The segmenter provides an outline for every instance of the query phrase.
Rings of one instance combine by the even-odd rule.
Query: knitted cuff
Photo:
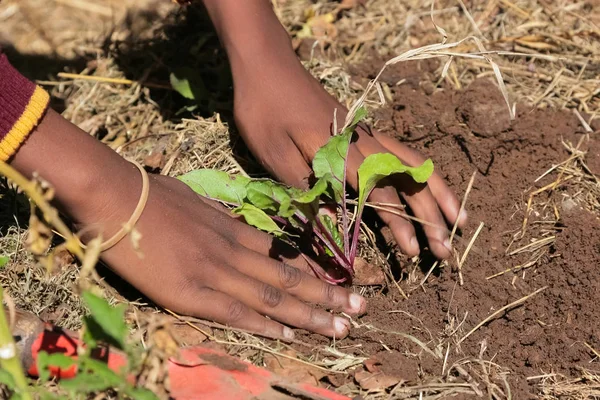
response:
[[[0,53],[0,160],[5,161],[15,154],[19,147],[39,122],[44,114],[49,104],[49,96],[47,92],[24,77],[8,62],[6,55]]]

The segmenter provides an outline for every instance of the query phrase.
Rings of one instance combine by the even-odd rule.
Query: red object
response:
[[[35,376],[39,375],[37,368],[37,359],[40,351],[44,351],[49,354],[60,353],[77,360],[77,349],[80,341],[74,339],[64,331],[48,325],[45,330],[38,335],[33,342],[31,349],[31,364],[27,370],[28,374]],[[105,361],[112,370],[118,371],[127,365],[127,360],[124,354],[112,350],[107,347],[100,347],[95,349],[93,355],[95,359]],[[50,367],[49,370],[51,376],[61,379],[67,379],[76,376],[76,365],[66,369],[61,369],[57,367]]]
[[[291,383],[265,369],[257,367],[221,352],[205,347],[198,346],[182,348],[177,359],[170,359],[168,368],[171,393],[171,398],[179,400],[280,400],[289,399],[318,400],[349,400],[349,398],[324,389],[306,384]],[[42,322],[31,314],[19,313],[14,334],[18,339],[23,365],[30,375],[38,377],[37,360],[39,352],[60,353],[76,359],[79,341],[75,339],[73,334]],[[119,371],[128,362],[124,354],[109,347],[103,347],[96,350],[94,354],[95,358],[105,361],[112,370]],[[77,372],[75,366],[67,369],[50,368],[50,375],[64,380],[74,377]]]
[[[181,348],[180,358],[186,361],[186,365],[170,360],[169,371],[171,386],[171,394],[175,399],[186,400],[196,399],[211,400],[244,400],[275,399],[336,400],[349,400],[349,398],[324,389],[306,384],[291,384],[267,370],[242,361],[218,351],[203,347]]]

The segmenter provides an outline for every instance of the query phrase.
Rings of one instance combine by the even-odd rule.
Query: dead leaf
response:
[[[265,354],[264,359],[265,365],[267,369],[280,376],[286,378],[293,383],[305,383],[313,385],[317,385],[320,379],[326,375],[325,371],[317,368],[286,357],[277,356],[272,354]],[[297,353],[292,350],[286,350],[281,353],[294,358],[297,358]]]
[[[367,262],[361,258],[356,258],[354,266],[355,271],[355,275],[353,280],[353,284],[366,286],[373,285],[383,285],[385,282],[385,275],[383,271],[382,267],[376,266]]]
[[[154,151],[144,159],[144,165],[150,168],[155,169],[161,168],[164,162],[164,156],[162,152],[158,151]]]
[[[349,378],[347,374],[330,374],[332,375],[328,375],[324,378],[326,382],[327,382],[333,386],[333,387],[338,388],[346,384]]]
[[[371,356],[371,357],[364,361],[363,363],[368,372],[374,373],[380,371],[379,365],[381,365],[381,362],[375,357],[377,356]]]
[[[366,371],[360,371],[355,374],[355,378],[356,382],[360,385],[362,389],[367,390],[384,390],[401,382],[401,379],[381,372],[373,373]]]

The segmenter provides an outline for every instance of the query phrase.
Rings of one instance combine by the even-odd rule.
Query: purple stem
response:
[[[347,270],[351,270],[348,260],[343,253],[342,254],[335,242],[327,230],[322,224],[319,218],[315,218],[317,225],[317,229],[312,228],[313,233],[331,250],[337,263],[343,268]],[[297,212],[295,216],[302,224],[308,225],[308,220],[309,219]]]
[[[353,271],[353,267],[357,251],[357,246],[360,230],[360,223],[362,218],[362,214],[364,209],[364,205],[360,205],[355,218],[355,222],[353,232],[352,245],[350,254],[349,259],[350,257],[350,265]]]
[[[342,202],[342,220],[343,228],[344,250],[346,258],[350,259],[350,251],[349,230],[349,226],[347,214],[346,193],[346,176],[347,162],[345,162],[344,171],[343,183]],[[347,153],[346,158],[347,160]]]
[[[318,230],[313,230],[317,236],[324,242],[334,255],[339,264],[347,270],[352,271],[352,267],[349,261],[343,253],[342,253],[329,232],[323,225],[319,218],[315,218]]]
[[[274,221],[279,223],[285,226],[289,225],[289,222],[284,218],[283,217],[275,216],[270,215],[271,219],[275,220]]]
[[[338,284],[347,281],[347,278],[343,278],[337,279],[333,278],[317,263],[300,251],[301,256],[306,260],[310,267],[316,275],[327,282],[331,284]],[[317,240],[313,241],[313,245],[317,248],[318,252],[322,255],[326,254],[325,249],[321,243]],[[339,268],[343,268],[337,262],[333,262],[334,266]],[[311,229],[314,233],[314,229]]]

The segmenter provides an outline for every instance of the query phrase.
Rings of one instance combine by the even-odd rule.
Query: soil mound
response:
[[[482,326],[458,346],[454,342],[448,354],[447,365],[472,357],[483,358],[501,366],[498,370],[506,374],[515,398],[524,399],[540,391],[536,386],[541,380],[525,378],[551,373],[577,375],[580,366],[589,368],[594,355],[586,344],[600,350],[600,309],[595,304],[600,293],[600,220],[571,197],[577,186],[566,183],[549,192],[542,192],[533,201],[537,205],[529,214],[526,232],[519,238],[530,192],[554,181],[559,173],[555,171],[536,181],[549,168],[568,159],[570,155],[562,141],[577,144],[585,133],[576,116],[568,111],[517,105],[517,118],[511,123],[505,102],[494,82],[485,79],[477,80],[464,90],[435,89],[428,77],[435,66],[426,64],[404,64],[390,67],[382,79],[392,90],[394,101],[376,115],[376,127],[420,150],[433,159],[438,169],[456,192],[462,196],[473,171],[479,172],[467,204],[470,221],[457,245],[461,254],[481,221],[485,224],[462,269],[464,286],[458,285],[457,271],[451,266],[435,270],[423,287],[410,292],[409,299],[404,300],[390,289],[389,293],[371,299],[368,314],[359,321],[390,331],[406,332],[433,346],[442,337],[463,336],[480,322],[500,308],[541,288],[545,290]],[[351,341],[361,344],[362,355],[385,354],[377,357],[384,372],[399,375],[407,381],[415,380],[414,361],[409,354],[419,352],[407,346],[406,340],[390,341],[390,335],[359,328],[352,333]],[[419,358],[419,378],[426,381],[428,377],[440,376],[443,360],[435,360],[422,352]],[[590,148],[590,169],[597,166],[598,140],[593,138],[581,146]],[[359,82],[374,76],[378,69],[362,66],[352,71]],[[527,268],[490,277],[511,267],[527,265],[535,256],[538,260]],[[400,257],[400,264],[406,271],[411,263]],[[423,269],[416,278],[422,279],[428,268]]]

